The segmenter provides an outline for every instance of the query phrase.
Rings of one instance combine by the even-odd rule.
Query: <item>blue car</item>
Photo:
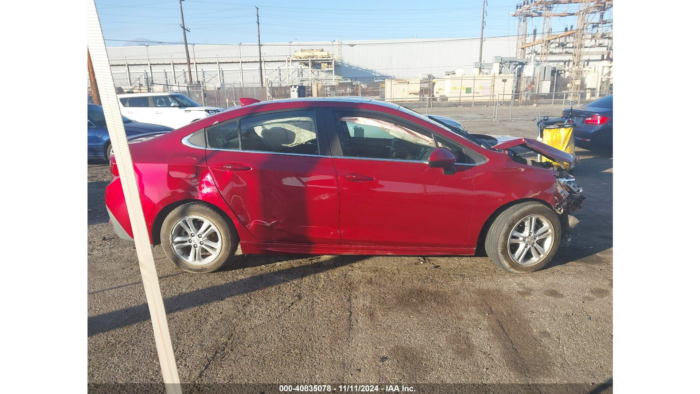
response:
[[[98,105],[88,104],[88,159],[95,159],[108,160],[112,153],[112,149],[103,111],[102,107]],[[140,138],[148,136],[156,136],[174,130],[166,126],[136,122],[122,116],[126,133],[128,139]]]
[[[610,95],[594,101],[580,108],[573,109],[573,113],[570,109],[563,110],[562,117],[572,117],[574,124],[573,128],[576,146],[591,150],[611,151],[613,146],[613,96]]]

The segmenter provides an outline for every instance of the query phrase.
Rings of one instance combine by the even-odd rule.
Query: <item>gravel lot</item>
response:
[[[497,268],[485,257],[307,256],[239,256],[240,264],[209,275],[184,274],[168,261],[159,246],[154,252],[181,381],[185,383],[475,383],[576,383],[573,392],[612,392],[601,384],[612,381],[612,189],[612,157],[579,150],[581,161],[576,171],[577,182],[584,188],[587,199],[575,216],[581,220],[570,248],[561,249],[549,267],[531,275],[514,275]],[[149,315],[133,244],[115,237],[104,206],[104,189],[110,178],[107,164],[88,163],[88,383],[162,383]],[[471,132],[537,137],[534,121],[491,123],[493,108],[431,108],[431,113],[455,117]],[[514,108],[514,117],[561,114],[561,107]]]

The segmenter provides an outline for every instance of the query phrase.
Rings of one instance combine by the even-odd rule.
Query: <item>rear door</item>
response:
[[[139,96],[123,98],[119,100],[125,100],[123,115],[132,120],[143,123],[153,123],[153,108],[151,108],[149,97]]]
[[[474,201],[472,181],[472,163],[461,163],[453,175],[445,175],[442,169],[428,167],[428,160],[437,143],[431,132],[411,122],[376,111],[327,109],[326,121],[340,187],[340,219],[341,243],[345,245],[460,248],[465,244]]]
[[[220,123],[207,128],[207,162],[220,192],[247,230],[256,238],[267,243],[324,244],[337,244],[340,240],[338,225],[339,199],[337,178],[324,131],[322,110],[304,109],[269,112]]]
[[[87,125],[87,157],[97,157],[97,148],[98,144],[101,140],[97,136],[97,128],[88,118]]]

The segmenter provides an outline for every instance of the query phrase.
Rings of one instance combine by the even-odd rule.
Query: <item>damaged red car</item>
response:
[[[482,246],[495,265],[517,274],[542,269],[552,259],[571,226],[569,213],[579,208],[584,196],[572,177],[560,169],[562,163],[573,163],[573,156],[531,139],[501,139],[458,132],[441,123],[397,105],[361,99],[296,99],[252,104],[229,110],[148,140],[141,139],[130,145],[144,212],[152,245],[160,244],[170,260],[185,271],[198,273],[213,272],[228,262],[243,258],[236,254],[301,253],[305,254],[398,255],[472,255]],[[117,166],[111,157],[112,182],[106,188],[106,203],[115,232],[125,240],[133,237]],[[550,161],[536,160],[539,154]]]

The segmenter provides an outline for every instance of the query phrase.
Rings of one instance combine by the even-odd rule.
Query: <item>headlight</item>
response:
[[[157,137],[161,136],[163,134],[158,134],[154,135],[150,135],[142,137],[132,139],[127,142],[130,144],[132,144],[139,143],[150,140]]]
[[[207,113],[211,115],[214,114],[218,113],[220,111],[216,110],[206,110]]]

